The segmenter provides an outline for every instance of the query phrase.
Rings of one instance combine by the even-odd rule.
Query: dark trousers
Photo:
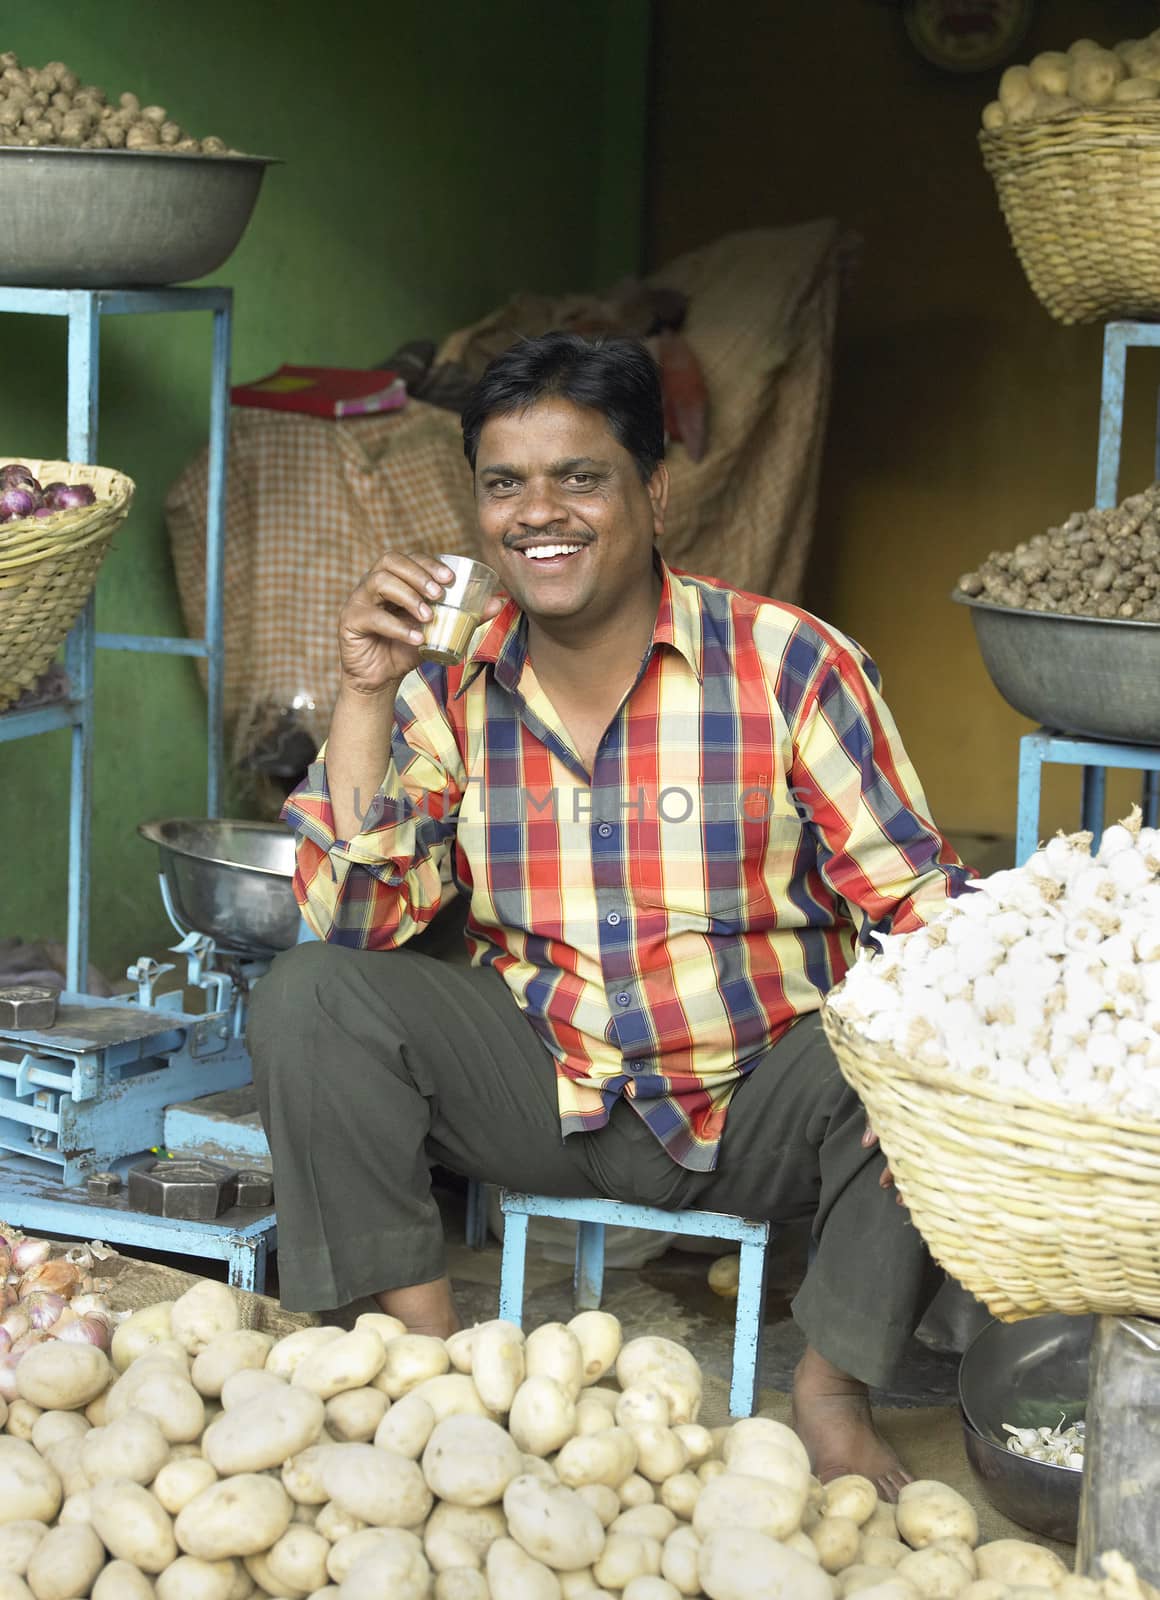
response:
[[[499,976],[490,970],[451,966],[414,951],[358,952],[312,942],[281,955],[254,990],[248,1034],[259,1106],[273,1155],[279,1229],[279,1273],[283,1303],[290,1309],[327,1310],[368,1294],[429,1281],[446,1271],[441,1222],[430,1188],[430,1165],[516,1190],[569,1197],[597,1196],[672,1209],[709,1209],[777,1223],[812,1215],[816,1253],[791,1309],[810,1343],[838,1367],[876,1386],[884,1383],[940,1281],[917,1229],[880,1183],[881,1152],[862,1148],[865,1112],[840,1073],[816,1015],[800,1020],[739,1085],[729,1109],[716,1172],[691,1172],[674,1163],[628,1104],[619,1100],[605,1129],[561,1138],[554,1063]]]

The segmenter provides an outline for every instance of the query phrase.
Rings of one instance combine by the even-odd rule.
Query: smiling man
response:
[[[368,1294],[414,1330],[445,1336],[457,1327],[429,1165],[519,1190],[729,1212],[778,1221],[811,1215],[816,1253],[792,1310],[808,1342],[794,1382],[795,1422],[821,1478],[861,1471],[892,1499],[907,1474],[873,1427],[866,1386],[884,1382],[939,1281],[920,1238],[889,1194],[890,1176],[819,1027],[821,1000],[873,932],[914,928],[965,886],[968,874],[938,833],[879,690],[876,668],[853,641],[797,608],[676,573],[659,556],[668,491],[659,375],[647,351],[632,342],[553,334],[521,343],[492,362],[463,414],[465,451],[474,476],[482,558],[497,570],[509,598],[493,600],[462,667],[418,664],[421,629],[450,574],[434,559],[389,552],[355,590],[340,619],[341,685],[327,745],[286,811],[298,835],[297,895],[319,940],[283,955],[255,990],[248,1037],[278,1188],[280,1281],[284,1304],[319,1311]],[[443,903],[447,870],[467,902],[471,968],[448,966],[407,947]]]

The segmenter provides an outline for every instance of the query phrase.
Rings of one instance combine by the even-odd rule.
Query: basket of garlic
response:
[[[1114,318],[1149,318],[1160,314],[1160,260],[1154,246],[1160,219],[1160,28],[1144,39],[1126,40],[1107,50],[1088,38],[1076,41],[1065,51],[1042,52],[1027,65],[1010,66],[1000,79],[998,97],[984,109],[980,146],[1016,251],[1034,293],[1051,315],[1067,325]]]
[[[892,1169],[900,1194],[937,1261],[1004,1321],[1051,1311],[1160,1315],[1160,830],[1144,828],[1137,808],[1126,821],[1107,829],[1093,858],[1090,834],[1058,835],[1019,869],[996,873],[950,904],[925,929],[880,939],[881,952],[860,958],[829,997],[822,1018],[843,1073],[860,1095]]]

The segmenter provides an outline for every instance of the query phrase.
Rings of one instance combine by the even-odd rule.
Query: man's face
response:
[[[524,412],[490,418],[481,431],[475,480],[482,558],[498,572],[503,585],[529,617],[549,623],[554,619],[602,620],[622,606],[652,594],[652,546],[662,530],[668,479],[663,464],[646,485],[631,455],[616,441],[601,413],[560,398],[545,399]]]

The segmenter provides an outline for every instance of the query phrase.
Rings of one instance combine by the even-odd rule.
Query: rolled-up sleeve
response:
[[[281,813],[296,835],[295,894],[307,924],[321,940],[353,948],[384,949],[397,948],[432,921],[444,898],[444,869],[455,838],[457,812],[467,782],[461,754],[444,709],[425,678],[416,672],[404,680],[396,705],[391,758],[382,784],[368,806],[359,833],[347,841],[336,837],[324,747]]]
[[[926,798],[880,690],[880,678],[872,660],[841,650],[830,653],[802,702],[793,730],[793,788],[800,809],[816,837],[818,869],[831,892],[846,902],[862,944],[875,932],[904,932],[924,924],[946,906],[947,901],[967,889],[973,876],[931,821]]]

